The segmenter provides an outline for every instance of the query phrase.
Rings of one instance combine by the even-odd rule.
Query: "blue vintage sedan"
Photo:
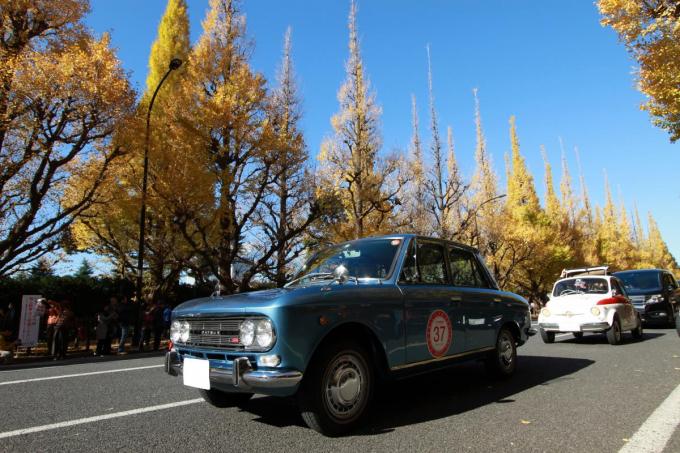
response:
[[[311,257],[297,277],[284,288],[187,301],[174,310],[171,332],[172,346],[166,357],[166,372],[174,376],[182,375],[184,385],[198,388],[207,402],[220,407],[243,404],[255,393],[279,396],[296,396],[304,420],[312,428],[326,435],[339,435],[359,424],[379,380],[402,377],[451,365],[461,360],[482,359],[492,373],[502,377],[512,375],[516,366],[516,350],[532,333],[528,302],[518,295],[501,291],[476,250],[457,243],[413,235],[393,235],[346,242],[322,250]]]

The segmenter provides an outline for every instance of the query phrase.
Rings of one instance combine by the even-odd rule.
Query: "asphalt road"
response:
[[[646,329],[644,342],[633,342],[627,334],[623,346],[609,346],[603,336],[589,335],[578,341],[568,336],[558,337],[557,343],[545,346],[537,336],[519,350],[518,372],[508,382],[489,379],[480,363],[465,363],[446,371],[402,381],[383,388],[363,429],[344,438],[328,439],[305,427],[291,400],[255,396],[244,408],[216,409],[199,400],[198,391],[183,387],[180,380],[164,375],[161,357],[71,364],[62,366],[0,371],[0,451],[175,451],[189,453],[209,451],[427,451],[616,452],[625,447],[646,445],[665,436],[656,431],[656,420],[662,420],[666,434],[665,452],[680,452],[680,414],[677,408],[680,394],[680,340],[673,329]]]

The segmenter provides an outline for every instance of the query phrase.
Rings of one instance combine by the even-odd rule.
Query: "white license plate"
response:
[[[575,331],[580,331],[580,324],[576,323],[560,323],[560,331],[572,332]]]
[[[183,385],[208,390],[210,389],[209,370],[210,370],[209,361],[207,360],[185,357],[183,365]]]

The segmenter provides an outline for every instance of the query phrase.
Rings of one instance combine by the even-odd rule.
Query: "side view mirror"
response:
[[[672,285],[668,285],[667,291],[670,292],[674,292],[675,290],[675,289]]]
[[[335,268],[333,272],[335,278],[338,283],[344,283],[348,280],[349,276],[349,273],[347,269],[344,265],[340,265]]]

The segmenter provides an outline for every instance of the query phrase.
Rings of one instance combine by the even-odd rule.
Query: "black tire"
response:
[[[297,397],[301,415],[308,427],[326,436],[339,436],[351,430],[357,426],[367,411],[372,397],[375,373],[371,365],[370,356],[362,345],[352,341],[340,341],[329,344],[323,348],[309,365]]]
[[[572,333],[575,339],[579,339],[583,338],[583,332],[574,332]]]
[[[489,373],[496,377],[503,378],[508,378],[514,373],[516,368],[517,355],[516,338],[508,328],[502,328],[498,335],[495,349],[489,355],[485,361],[486,368]]]
[[[615,317],[613,321],[612,325],[606,332],[607,339],[610,345],[620,345],[622,338],[621,326],[618,317]]]
[[[555,333],[553,332],[548,332],[543,329],[540,329],[540,334],[542,339],[544,343],[549,344],[554,343],[555,339]]]
[[[215,407],[221,408],[234,407],[238,407],[247,403],[253,395],[252,393],[237,393],[223,392],[215,389],[207,390],[200,389],[199,392],[206,402]]]
[[[676,316],[676,330],[679,337],[680,335],[680,316]]]
[[[633,339],[638,340],[642,340],[643,338],[643,327],[641,318],[640,318],[638,314],[637,319],[638,323],[638,327],[632,330],[631,333]]]

